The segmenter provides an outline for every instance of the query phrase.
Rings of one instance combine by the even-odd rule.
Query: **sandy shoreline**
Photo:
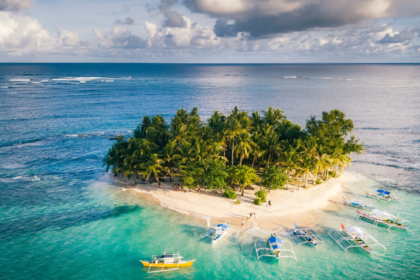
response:
[[[279,190],[271,191],[268,195],[268,200],[271,200],[271,207],[265,203],[260,206],[254,205],[253,201],[255,197],[254,192],[260,190],[256,186],[254,191],[246,189],[245,196],[237,195],[242,204],[236,205],[235,201],[222,197],[221,193],[217,194],[213,191],[203,191],[199,193],[193,192],[173,191],[173,183],[166,180],[161,182],[161,188],[158,188],[157,183],[150,183],[134,185],[134,180],[128,180],[121,176],[116,178],[110,173],[109,178],[117,185],[135,193],[140,199],[155,200],[162,206],[184,214],[188,214],[209,220],[212,225],[217,223],[226,221],[243,231],[253,227],[257,227],[263,230],[271,230],[282,231],[289,227],[293,227],[295,222],[302,226],[308,226],[316,222],[315,213],[324,210],[334,211],[339,209],[335,202],[342,198],[342,184],[357,181],[357,175],[345,171],[339,178],[335,178],[316,186],[312,186],[307,189],[302,188],[298,191],[292,186],[295,191],[287,190]],[[250,212],[256,213],[256,217],[248,220],[246,215]],[[241,221],[245,219],[245,225],[241,227]]]

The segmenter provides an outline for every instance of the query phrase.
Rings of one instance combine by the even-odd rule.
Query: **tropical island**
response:
[[[351,162],[350,153],[362,153],[364,145],[350,133],[354,128],[352,120],[346,118],[345,114],[337,110],[322,113],[322,118],[310,117],[306,122],[305,128],[288,120],[282,110],[270,107],[261,114],[257,111],[250,114],[235,107],[227,117],[216,110],[206,122],[202,121],[195,107],[190,113],[181,108],[168,124],[161,115],[143,117],[142,121],[133,132],[133,137],[118,136],[103,160],[107,172],[112,171],[113,177],[121,183],[129,184],[136,193],[152,193],[153,197],[165,205],[211,217],[233,217],[241,219],[250,211],[260,210],[258,214],[268,214],[272,216],[290,215],[297,211],[290,209],[281,213],[274,212],[290,207],[307,211],[323,207],[330,197],[337,194],[340,182],[337,178],[341,176],[345,167],[349,166]],[[350,181],[354,179],[349,176],[342,176],[341,180]],[[298,195],[299,188],[305,188],[305,194]],[[157,185],[151,189],[153,181]],[[286,191],[274,191],[281,189]]]

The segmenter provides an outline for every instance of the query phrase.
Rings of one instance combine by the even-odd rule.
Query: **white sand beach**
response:
[[[298,192],[296,186],[290,186],[288,190],[273,190],[267,195],[272,204],[264,203],[260,206],[254,205],[255,191],[259,190],[259,186],[254,186],[254,190],[245,190],[244,197],[238,192],[238,198],[242,204],[235,204],[236,201],[223,197],[221,192],[203,190],[199,193],[191,191],[187,192],[173,190],[173,183],[168,179],[161,182],[160,189],[156,183],[139,183],[135,185],[133,180],[128,180],[121,176],[115,178],[111,173],[109,177],[118,185],[134,193],[141,199],[150,199],[151,197],[163,206],[184,214],[195,215],[202,218],[209,217],[212,223],[227,221],[243,230],[256,226],[260,229],[273,230],[282,230],[286,227],[292,227],[295,221],[302,226],[308,226],[316,221],[314,214],[320,210],[338,210],[336,201],[341,199],[343,184],[358,180],[356,174],[345,172],[338,178],[333,178],[328,181],[316,186],[310,185],[309,189],[301,188]],[[257,213],[255,218],[247,219],[247,213]],[[241,227],[242,219],[246,223]]]

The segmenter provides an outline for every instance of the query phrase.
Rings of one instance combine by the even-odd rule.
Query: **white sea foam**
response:
[[[244,231],[244,233],[252,230],[261,230],[257,227],[252,227]]]
[[[210,223],[211,217],[206,216],[198,214],[195,214],[196,217],[203,219],[207,221],[207,226],[210,227]]]
[[[68,137],[77,137],[80,135],[76,134],[66,134],[63,136]]]
[[[15,82],[30,82],[30,79],[11,79],[8,81]]]
[[[284,76],[285,79],[295,79],[298,77],[296,76]]]
[[[12,180],[18,180],[27,181],[31,181],[35,182],[36,181],[40,181],[41,179],[37,176],[28,176],[20,175],[22,176],[17,176],[12,178]]]
[[[185,211],[178,209],[177,209],[170,205],[163,202],[161,202],[161,206],[165,207],[174,211],[176,211],[182,214],[189,215],[189,213]]]
[[[38,82],[34,81],[30,83],[39,84],[42,82]]]
[[[46,82],[50,81],[46,79],[40,81],[43,83]]]
[[[15,169],[24,167],[24,165],[20,164],[2,164],[1,166],[0,164],[0,168],[3,169]]]
[[[6,89],[10,87],[7,86],[4,86],[0,87],[1,88]]]
[[[62,78],[58,78],[54,79],[51,80],[58,81],[77,81],[82,83],[84,82],[96,80],[112,80],[115,78],[97,77],[66,77]]]

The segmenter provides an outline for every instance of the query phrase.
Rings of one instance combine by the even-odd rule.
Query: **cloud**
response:
[[[173,27],[182,28],[186,27],[186,23],[183,18],[178,12],[174,11],[171,10],[171,7],[179,1],[177,0],[161,0],[161,3],[159,7],[159,11],[164,15],[165,19],[162,26],[165,27]]]
[[[420,14],[420,5],[418,0],[293,0],[279,0],[275,1],[267,0],[184,0],[184,4],[193,12],[206,14],[217,19],[214,29],[217,36],[222,37],[235,37],[239,33],[244,32],[249,34],[254,37],[267,37],[279,34],[302,31],[319,28],[335,28],[351,24],[356,24],[365,20],[392,17],[394,16],[405,17],[415,16]]]
[[[101,45],[103,46],[107,46],[111,48],[124,49],[137,49],[144,48],[146,45],[146,41],[138,36],[134,35],[129,31],[124,28],[116,26],[111,31],[111,32],[107,34],[106,42]]]
[[[134,24],[134,20],[132,18],[128,17],[125,18],[125,19],[121,21],[120,19],[116,20],[115,20],[114,24],[132,25]]]
[[[33,0],[0,0],[0,11],[16,11],[26,9],[30,7],[33,2]]]
[[[186,23],[185,28],[163,27],[158,27],[157,25],[147,22],[144,24],[148,33],[148,47],[157,49],[162,48],[164,49],[169,48],[196,48],[200,49],[207,48],[212,48],[219,45],[221,41],[214,33],[212,29],[192,22],[187,16],[183,16],[182,20]]]
[[[419,30],[412,27],[413,26],[409,26],[399,33],[392,35],[388,32],[382,39],[378,41],[378,43],[383,44],[402,43],[403,43],[410,40],[414,38],[416,32]]]

